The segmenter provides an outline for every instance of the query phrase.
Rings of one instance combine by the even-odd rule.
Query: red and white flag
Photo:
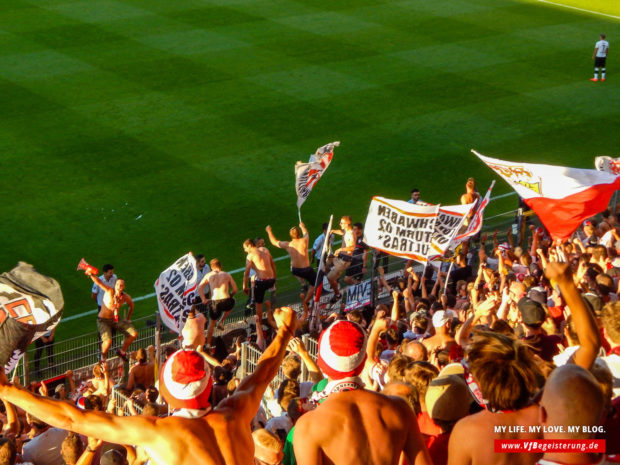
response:
[[[479,233],[482,227],[484,210],[488,205],[491,199],[491,193],[495,183],[493,180],[492,182],[485,195],[485,196],[479,204],[474,214],[467,225],[467,227],[464,232],[458,233],[452,240],[450,244],[450,249],[455,249],[460,244],[469,238]]]
[[[296,181],[295,186],[298,198],[297,203],[298,210],[305,201],[316,184],[330,164],[333,157],[333,149],[341,144],[337,141],[318,148],[315,154],[311,155],[308,164],[298,161],[295,166],[295,171]]]
[[[462,228],[465,221],[472,209],[476,206],[476,202],[464,205],[440,206],[430,245],[430,249],[428,259],[432,261],[440,259],[445,253],[457,234]]]
[[[511,185],[528,206],[534,211],[554,239],[567,240],[580,225],[585,220],[606,209],[614,191],[620,188],[620,176],[601,171],[548,165],[511,162],[486,157],[472,150],[480,159]]]

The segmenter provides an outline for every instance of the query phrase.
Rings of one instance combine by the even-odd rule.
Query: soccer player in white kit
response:
[[[599,68],[601,71],[601,77],[600,81],[605,81],[606,75],[606,58],[608,53],[609,47],[609,43],[605,39],[605,34],[600,34],[600,40],[596,42],[595,47],[592,58],[595,62],[594,67],[594,77],[589,80],[594,82],[599,81],[598,74],[599,76]]]

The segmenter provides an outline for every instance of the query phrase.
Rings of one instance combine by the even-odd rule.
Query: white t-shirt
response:
[[[105,291],[94,282],[92,289],[92,293],[97,295],[97,306],[101,307],[104,295],[105,295]],[[112,277],[108,280],[105,279],[103,273],[99,278],[101,282],[109,287],[114,288],[115,284],[117,280],[117,276],[113,273]]]
[[[596,57],[606,57],[609,47],[609,43],[605,40],[600,40],[596,42],[595,47],[597,51],[596,52]]]
[[[613,230],[610,230],[605,233],[601,238],[599,242],[602,246],[603,245],[608,248],[613,248],[611,247],[618,249],[620,248],[620,241],[616,240],[615,239],[613,235]]]
[[[64,465],[64,460],[61,455],[61,446],[63,441],[69,432],[58,428],[51,428],[37,436],[23,446],[22,460],[29,461],[39,465]]]

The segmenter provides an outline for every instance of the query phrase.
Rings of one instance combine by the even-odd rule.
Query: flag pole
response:
[[[452,257],[448,272],[446,278],[443,291],[443,294],[446,294],[447,287],[450,275],[451,272],[455,261],[456,255]]]
[[[301,215],[299,206],[298,209],[298,213],[299,223],[302,223]]]
[[[324,274],[322,272],[325,262],[326,253],[329,247],[329,243],[333,219],[333,213],[330,217],[319,261],[317,276],[315,281],[314,292],[313,305],[310,322],[310,328],[314,328],[319,329],[319,305],[320,295],[317,301],[317,296],[319,289],[319,280],[322,282]]]

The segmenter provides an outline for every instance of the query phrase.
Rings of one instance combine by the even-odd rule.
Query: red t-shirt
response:
[[[429,415],[428,412],[420,412],[417,417],[418,425],[421,433],[428,436],[439,436],[442,432],[441,428],[435,424],[435,423]]]
[[[430,454],[432,461],[433,465],[447,465],[448,459],[448,446],[450,435],[450,433],[443,433],[436,436],[428,436],[425,438],[425,442]]]

